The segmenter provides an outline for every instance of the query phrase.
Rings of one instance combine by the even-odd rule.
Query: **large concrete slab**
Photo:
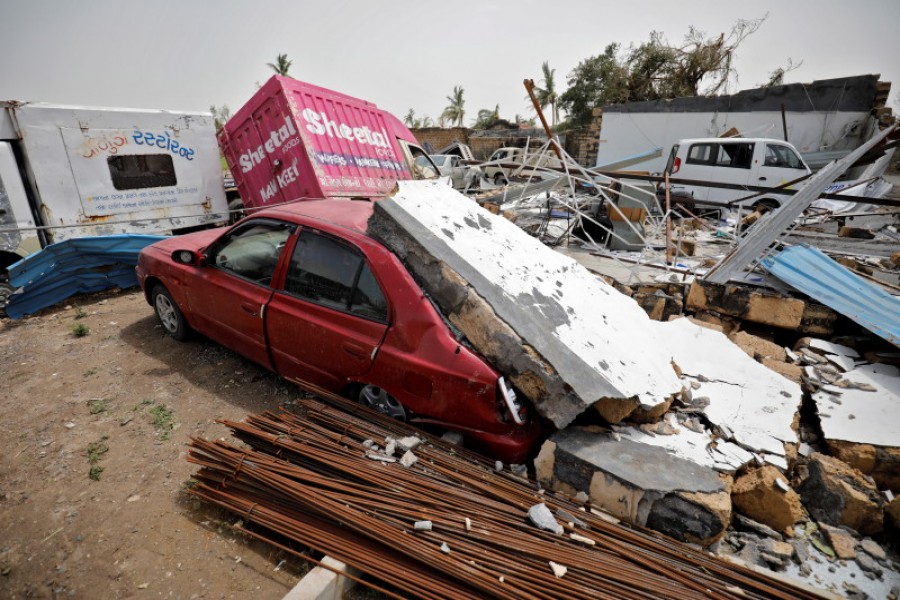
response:
[[[446,185],[432,182],[400,182],[397,190],[390,198],[377,202],[369,233],[380,239],[404,261],[449,319],[461,329],[476,349],[488,358],[526,394],[540,413],[561,428],[600,399],[609,398],[638,403],[645,411],[661,405],[682,388],[668,355],[659,345],[647,314],[632,300],[616,291],[569,258],[556,253],[502,217],[491,214]]]
[[[688,319],[677,319],[666,323],[656,323],[658,345],[667,350],[671,358],[681,369],[686,387],[691,387],[694,404],[703,404],[702,411],[713,425],[718,426],[724,438],[761,455],[766,460],[783,468],[787,468],[784,443],[798,443],[797,433],[792,429],[792,423],[801,403],[802,393],[800,386],[751,358],[722,333],[696,325]]]

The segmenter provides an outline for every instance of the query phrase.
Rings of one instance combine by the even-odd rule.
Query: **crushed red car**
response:
[[[166,239],[142,250],[137,268],[139,282],[167,334],[184,341],[192,329],[290,380],[306,382],[349,396],[386,414],[416,424],[461,432],[471,447],[508,463],[524,463],[541,434],[541,427],[498,372],[454,334],[450,327],[398,258],[381,243],[366,235],[366,227],[373,210],[372,202],[355,200],[324,200],[293,203],[260,211],[224,231],[205,231]]]

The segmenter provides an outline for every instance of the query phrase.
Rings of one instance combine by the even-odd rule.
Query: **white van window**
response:
[[[767,144],[764,162],[764,166],[768,166],[788,168],[803,169],[804,167],[801,159],[791,148],[784,146],[772,144]]]
[[[713,155],[714,145],[712,144],[695,144],[690,147],[688,152],[687,163],[692,164],[710,164]]]
[[[739,168],[750,169],[752,162],[754,143],[724,143],[720,145],[720,149],[716,163],[717,166],[724,166],[734,168]]]

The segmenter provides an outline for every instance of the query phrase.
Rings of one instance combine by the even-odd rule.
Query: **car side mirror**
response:
[[[206,257],[191,250],[175,250],[172,255],[172,260],[176,263],[201,267],[206,265]]]

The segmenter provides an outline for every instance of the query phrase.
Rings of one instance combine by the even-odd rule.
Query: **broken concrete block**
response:
[[[783,346],[744,331],[738,331],[727,337],[750,356],[756,360],[760,361],[764,358],[772,358],[783,363],[786,359],[786,354]]]
[[[556,520],[549,508],[543,502],[530,507],[527,513],[529,520],[538,528],[555,533],[558,535],[563,533],[563,529]]]
[[[841,459],[863,472],[872,476],[880,487],[900,492],[900,420],[897,416],[897,408],[900,404],[900,369],[888,364],[861,365],[850,372],[842,374],[843,379],[834,385],[841,385],[846,381],[846,387],[839,387],[839,403],[834,402],[834,397],[826,388],[811,395],[822,418],[821,423],[823,433],[830,450]]]
[[[886,560],[887,555],[884,549],[876,542],[867,538],[860,542],[859,547],[870,556],[877,560],[882,561]]]
[[[600,398],[637,399],[649,409],[678,392],[681,387],[667,356],[652,343],[651,321],[634,301],[620,294],[570,258],[557,253],[506,220],[489,213],[448,186],[430,182],[401,182],[394,195],[377,203],[368,228],[370,234],[384,243],[402,260],[450,321],[465,334],[470,343],[530,399],[537,411],[561,429]]]
[[[702,411],[713,425],[732,431],[734,442],[746,449],[765,454],[765,459],[774,464],[786,465],[784,444],[799,442],[791,424],[803,398],[800,386],[782,377],[751,358],[723,335],[715,331],[697,326],[686,319],[678,319],[665,323],[653,323],[660,332],[656,337],[658,345],[665,348],[682,372],[685,385],[697,381],[701,386],[693,391],[694,404],[704,397],[710,402]]]
[[[823,523],[819,525],[821,531],[823,531],[837,558],[842,559],[852,559],[856,557],[856,541],[853,536],[846,531],[837,527],[833,527]]]
[[[856,556],[856,561],[862,570],[868,572],[872,573],[878,578],[882,577],[884,570],[873,558],[868,555],[863,553]]]
[[[426,520],[424,521],[418,521],[414,523],[414,530],[419,531],[432,531],[433,525],[431,521]]]
[[[640,406],[640,402],[636,398],[623,400],[616,398],[601,398],[593,404],[593,407],[600,416],[608,423],[613,424],[620,422],[632,414]]]
[[[748,286],[731,284],[724,285],[697,279],[692,283],[685,305],[691,311],[711,311],[748,321],[792,330],[821,335],[832,333],[837,319],[837,313],[824,306],[772,293],[764,293],[753,289]]]
[[[787,528],[802,519],[804,514],[800,498],[794,490],[784,491],[779,488],[776,482],[784,476],[778,469],[768,465],[750,471],[736,478],[732,491],[732,500],[735,510],[780,532],[784,532]]]
[[[783,362],[773,358],[763,357],[760,363],[784,377],[798,384],[802,383],[803,367],[799,365]]]
[[[402,456],[399,461],[401,465],[407,468],[413,466],[417,462],[418,458],[413,452],[408,450]]]
[[[817,521],[835,526],[847,526],[865,535],[874,535],[883,529],[883,509],[884,501],[874,484],[866,480],[863,475],[842,461],[819,453],[812,453],[807,463],[799,465],[798,470],[799,474],[797,487],[801,498],[808,511]]]
[[[770,527],[764,524],[754,520],[739,513],[735,512],[733,515],[733,524],[736,528],[751,531],[765,537],[770,537],[778,540],[782,540],[782,534],[776,531]]]
[[[725,486],[714,471],[671,455],[663,449],[625,439],[616,442],[609,433],[602,433],[593,428],[572,427],[553,434],[542,448],[535,465],[539,482],[546,487],[572,496],[580,492],[588,494],[591,502],[624,521],[653,528],[679,540],[707,544],[721,536],[730,521],[731,505]]]
[[[900,447],[886,447],[827,439],[826,443],[831,454],[866,475],[870,476],[880,489],[900,492]]]

